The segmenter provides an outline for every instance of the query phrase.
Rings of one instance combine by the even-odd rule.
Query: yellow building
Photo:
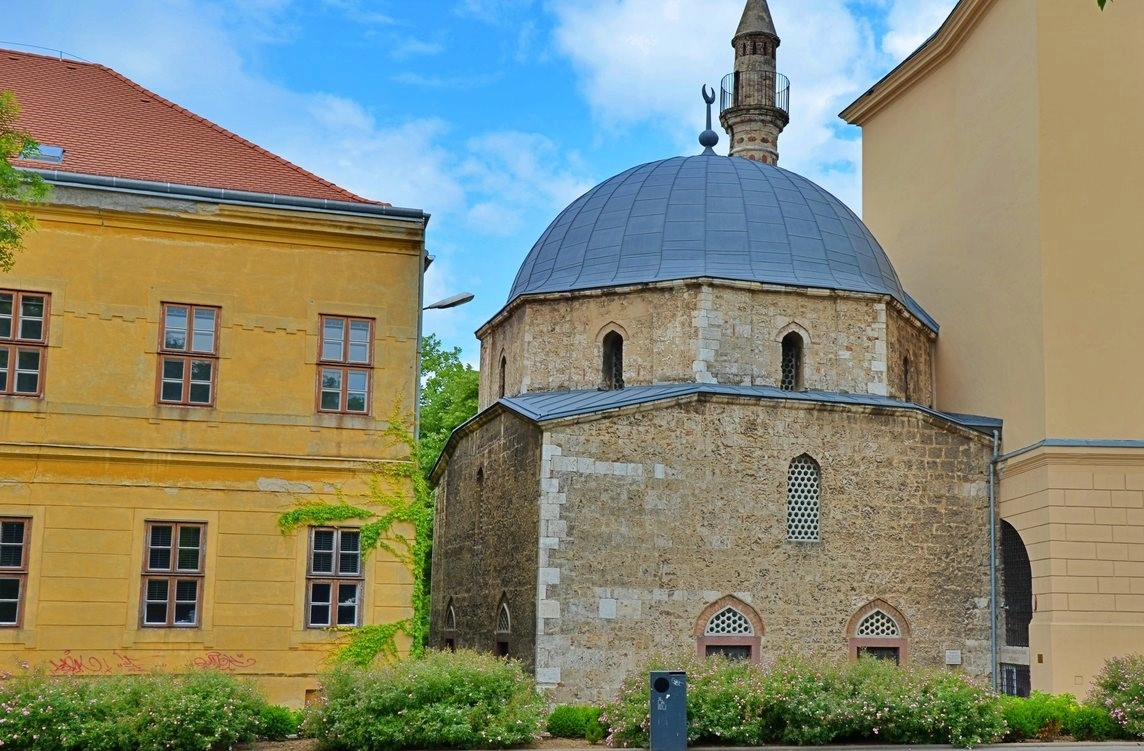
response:
[[[1102,14],[1090,0],[961,0],[943,25],[923,46],[841,114],[863,128],[864,218],[890,254],[905,286],[943,324],[935,366],[938,409],[1003,417],[999,496],[1003,533],[1018,533],[1030,562],[1033,609],[1026,647],[1003,646],[1001,659],[1015,673],[1028,664],[1033,689],[1083,694],[1106,658],[1144,649],[1144,402],[1138,394],[1144,356],[1141,348],[1144,214],[1137,205],[1144,192],[1144,156],[1136,126],[1144,120],[1144,3],[1114,2]],[[1009,613],[1029,606],[1009,597]]]
[[[271,700],[299,705],[337,637],[325,627],[393,622],[411,615],[411,577],[404,565],[386,554],[363,555],[353,527],[280,532],[279,516],[299,503],[362,491],[370,462],[403,459],[381,436],[396,406],[413,407],[426,214],[367,200],[339,188],[178,107],[102,66],[8,51],[0,57],[0,87],[14,91],[24,110],[20,124],[41,143],[40,153],[16,165],[39,171],[54,187],[11,273],[0,276],[0,661],[8,671],[23,663],[60,675],[217,668],[259,678]]]

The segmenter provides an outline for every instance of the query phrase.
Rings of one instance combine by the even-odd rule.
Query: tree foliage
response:
[[[479,372],[460,360],[460,348],[444,349],[439,339],[433,334],[423,337],[421,349],[421,372],[422,382],[419,400],[420,420],[418,435],[420,464],[426,473],[430,472],[453,429],[476,414],[478,403]]]
[[[1104,9],[1106,5],[1110,0],[1097,0],[1097,3],[1101,10],[1103,10]]]
[[[42,200],[48,192],[48,186],[39,175],[19,170],[10,165],[12,159],[37,150],[38,145],[29,133],[21,130],[15,125],[21,109],[10,91],[0,91],[0,271],[9,271],[13,267],[16,252],[21,249],[24,234],[34,227],[34,219],[28,211],[4,205],[11,202],[22,203]]]

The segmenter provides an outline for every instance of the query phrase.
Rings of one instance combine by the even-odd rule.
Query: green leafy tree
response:
[[[421,370],[422,382],[419,400],[420,416],[418,452],[421,466],[426,473],[431,471],[453,429],[476,414],[478,405],[479,372],[460,360],[460,348],[445,350],[437,336],[432,334],[423,338],[421,349]]]
[[[1101,10],[1103,10],[1108,2],[1112,1],[1110,0],[1097,0],[1097,3]]]
[[[31,214],[24,209],[10,205],[42,200],[47,194],[49,188],[39,175],[15,169],[11,164],[11,159],[38,150],[38,145],[30,134],[17,128],[16,121],[21,110],[13,94],[8,91],[0,91],[0,271],[10,271],[14,263],[16,252],[22,248],[23,235],[34,227],[34,220]]]

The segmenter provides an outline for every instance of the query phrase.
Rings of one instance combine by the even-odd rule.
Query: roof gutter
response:
[[[52,185],[116,191],[197,200],[208,200],[220,203],[378,217],[427,223],[431,215],[419,209],[400,208],[378,203],[363,203],[241,191],[165,182],[157,182],[128,178],[77,173],[21,167],[22,171],[36,174]]]

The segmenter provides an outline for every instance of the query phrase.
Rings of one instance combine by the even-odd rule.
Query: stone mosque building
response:
[[[778,38],[766,0],[749,0],[733,39],[735,71],[723,80],[720,120],[730,138],[730,156],[716,155],[710,128],[700,139],[704,152],[636,166],[599,184],[561,212],[527,254],[502,310],[476,332],[481,341],[480,413],[454,432],[432,476],[438,493],[433,569],[431,644],[482,649],[521,659],[556,701],[601,702],[612,695],[623,677],[653,654],[692,650],[766,662],[788,652],[875,656],[913,665],[953,667],[1002,682],[1012,693],[1029,690],[1030,565],[1019,536],[995,514],[995,465],[1002,420],[941,410],[935,380],[939,325],[904,288],[883,248],[856,215],[819,185],[778,166],[778,135],[788,122],[788,82],[775,68]]]

